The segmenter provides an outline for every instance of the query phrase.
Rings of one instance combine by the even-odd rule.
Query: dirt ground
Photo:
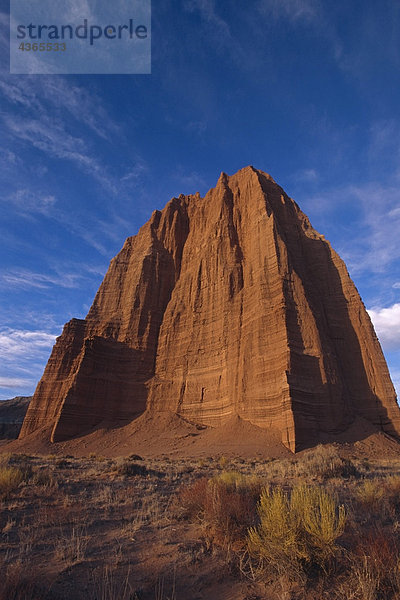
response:
[[[381,534],[398,537],[400,510],[396,499],[400,490],[400,453],[398,443],[380,433],[355,444],[325,446],[293,456],[283,451],[281,457],[242,456],[218,452],[211,455],[202,450],[202,456],[131,456],[108,458],[97,452],[84,457],[58,454],[23,454],[4,452],[0,457],[0,474],[14,468],[23,473],[22,481],[8,492],[3,489],[0,518],[0,564],[3,575],[0,584],[0,600],[225,600],[355,598],[398,598],[397,591],[387,591],[367,596],[364,588],[370,574],[363,572],[363,558],[353,558],[351,567],[342,558],[333,572],[301,577],[299,581],[288,580],[284,573],[261,571],[249,566],[245,537],[236,536],[201,512],[189,514],[185,506],[185,491],[194,489],[196,482],[211,482],[239,476],[257,487],[280,486],[286,490],[301,482],[328,489],[346,503],[349,523],[340,551],[357,556],[360,531],[373,531],[378,522]],[[362,489],[367,480],[375,487],[372,496],[363,499]],[[380,488],[388,490],[386,500],[378,493]],[[258,512],[254,509],[254,525]]]

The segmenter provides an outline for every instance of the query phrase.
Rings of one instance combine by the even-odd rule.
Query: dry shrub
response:
[[[51,488],[57,487],[58,483],[54,476],[53,472],[49,469],[42,469],[34,471],[32,478],[32,483],[36,485]]]
[[[249,490],[254,489],[260,492],[262,484],[260,478],[256,476],[245,475],[237,471],[224,471],[216,476],[211,480],[218,484],[223,485],[231,488]]]
[[[365,557],[358,563],[354,564],[353,568],[350,575],[350,589],[347,589],[347,594],[350,598],[350,593],[353,598],[355,593],[357,599],[358,598],[365,600],[377,600],[378,588],[378,583],[373,572],[371,565],[367,558]]]
[[[353,580],[357,582],[357,591],[362,594],[362,598],[374,600],[375,598],[396,599],[400,597],[400,543],[397,536],[392,532],[380,528],[376,528],[372,532],[362,535],[354,551],[350,556],[352,567]]]
[[[371,510],[373,511],[378,509],[381,505],[382,501],[384,497],[384,489],[381,480],[373,480],[367,479],[356,489],[355,496],[356,501],[365,509]]]
[[[400,513],[400,476],[393,476],[387,478],[385,482],[384,496],[388,505],[394,512],[396,514]]]
[[[302,569],[317,566],[326,570],[340,549],[335,542],[343,534],[346,520],[346,514],[343,506],[338,506],[335,498],[322,488],[301,485],[294,488],[290,494],[279,487],[272,489],[265,488],[261,495],[258,509],[260,524],[256,527],[250,528],[248,535],[249,550],[252,555],[264,562],[266,567],[271,567],[279,572],[283,570],[291,570],[297,573]]]
[[[91,600],[137,600],[140,596],[133,589],[130,584],[129,577],[129,569],[123,581],[116,570],[107,565],[104,566],[93,571],[92,576],[94,587],[92,595],[90,596]]]
[[[348,459],[344,459],[339,455],[338,451],[335,447],[331,446],[318,445],[315,449],[309,451],[300,458],[297,464],[297,473],[301,476],[310,475],[322,479],[326,479],[338,477],[346,478],[355,477],[359,477],[360,473],[354,464]]]
[[[32,463],[32,459],[29,455],[21,454],[15,454],[7,454],[1,455],[0,460],[0,468],[13,468],[17,469],[21,472],[23,477],[23,481],[28,481],[31,477],[33,472]]]
[[[2,576],[0,579],[0,600],[51,600],[51,596],[49,591],[44,589],[39,583],[39,573],[33,573],[32,569],[21,563],[19,562],[7,566],[1,565]]]
[[[185,516],[191,519],[201,518],[204,514],[205,500],[207,494],[209,479],[203,476],[202,478],[198,479],[192,484],[181,487],[178,494],[178,501],[182,509]]]
[[[80,524],[74,524],[69,532],[63,531],[61,530],[58,538],[55,543],[55,557],[71,565],[80,562],[85,559],[87,548],[89,544],[89,539],[87,535],[87,530],[85,526]]]
[[[149,472],[145,465],[139,464],[129,459],[125,459],[117,465],[116,470],[118,474],[127,477],[139,475],[142,476],[146,476]]]
[[[202,478],[190,485],[181,488],[178,498],[186,516],[198,518],[208,524],[210,534],[220,540],[233,541],[245,540],[247,529],[256,523],[257,518],[256,511],[257,501],[259,497],[261,486],[258,480],[252,477],[246,477],[236,472],[224,472],[212,479]]]
[[[13,491],[17,489],[24,479],[24,474],[19,468],[13,467],[0,467],[0,499],[7,499]]]
[[[70,460],[67,459],[62,457],[57,457],[55,461],[55,467],[58,469],[67,469],[72,467],[73,465]]]

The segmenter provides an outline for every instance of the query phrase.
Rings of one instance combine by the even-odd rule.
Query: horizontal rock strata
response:
[[[163,412],[173,412],[193,422],[217,427],[236,415],[260,427],[280,429],[283,443],[293,451],[315,444],[326,435],[332,436],[344,432],[358,418],[364,418],[380,430],[396,436],[400,433],[400,415],[386,363],[368,315],[343,262],[322,235],[318,234],[293,200],[266,174],[249,166],[230,177],[222,173],[216,186],[204,196],[181,196],[170,201],[162,211],[156,211],[136,236],[127,239],[120,253],[113,260],[86,319],[69,321],[58,339],[25,419],[20,438],[52,424],[52,441],[61,441],[87,432],[101,424],[124,425],[146,411],[155,418]]]

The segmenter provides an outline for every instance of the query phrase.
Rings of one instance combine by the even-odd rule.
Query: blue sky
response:
[[[48,358],[55,337],[70,318],[85,316],[111,259],[117,253],[127,236],[134,234],[156,208],[162,208],[172,196],[199,191],[203,194],[216,183],[221,170],[230,174],[249,164],[270,173],[309,216],[313,225],[328,238],[344,260],[373,319],[399,393],[400,382],[400,4],[391,0],[246,0],[152,0],[152,75],[82,76],[9,75],[8,56],[8,3],[0,3],[0,145],[1,182],[0,209],[0,399],[32,393]]]

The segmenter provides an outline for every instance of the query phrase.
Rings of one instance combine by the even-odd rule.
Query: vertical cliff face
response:
[[[169,202],[162,212],[157,211],[135,237],[128,239],[120,253],[114,258],[85,321],[70,321],[58,339],[27,414],[20,437],[51,424],[53,441],[63,440],[86,432],[101,423],[124,424],[146,411],[155,418],[162,412],[173,412],[195,422],[216,427],[235,414],[261,427],[281,429],[283,443],[293,451],[319,441],[321,435],[343,433],[359,416],[394,436],[400,434],[400,416],[385,360],[365,308],[343,262],[295,204],[269,176],[249,166],[230,177],[222,173],[216,187],[205,196],[182,196]]]

